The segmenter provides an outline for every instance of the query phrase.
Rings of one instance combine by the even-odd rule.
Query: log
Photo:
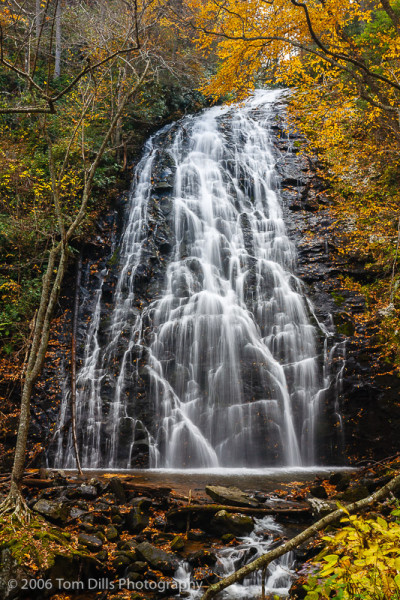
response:
[[[248,575],[255,571],[263,569],[269,565],[272,561],[295,549],[301,544],[309,540],[319,532],[337,521],[348,513],[352,513],[370,506],[377,502],[386,498],[390,493],[400,489],[400,474],[384,486],[369,496],[354,503],[346,505],[345,509],[338,509],[327,515],[290,540],[254,560],[227,577],[210,586],[200,600],[210,600],[215,597],[218,593],[235,583],[240,582]]]
[[[6,481],[11,479],[11,473],[4,473],[0,474],[0,481]],[[25,471],[24,476],[25,477],[35,477],[38,473],[39,472],[33,473],[29,471]]]
[[[296,517],[301,516],[311,516],[312,512],[309,506],[304,507],[282,508],[274,508],[240,507],[215,504],[193,505],[188,505],[172,509],[166,513],[166,517],[169,518],[183,514],[195,512],[211,512],[215,513],[224,510],[228,512],[247,514],[274,515],[282,515],[286,516],[295,515]]]
[[[46,479],[42,479],[24,478],[22,481],[22,485],[23,485],[27,487],[31,487],[46,488],[54,486],[54,480]]]
[[[135,493],[146,494],[150,496],[164,497],[169,495],[172,490],[168,487],[162,487],[154,486],[154,487],[147,485],[138,484],[134,484],[122,481],[122,484],[126,492]]]

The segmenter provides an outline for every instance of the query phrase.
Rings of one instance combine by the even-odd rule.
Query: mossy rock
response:
[[[221,534],[231,533],[236,536],[244,536],[249,534],[253,530],[254,524],[251,516],[240,514],[232,514],[222,509],[221,511],[217,512],[211,522],[213,528]]]
[[[350,487],[345,491],[337,495],[336,498],[346,502],[355,502],[360,500],[368,496],[369,492],[366,486],[362,485],[360,486]]]
[[[86,552],[78,552],[70,540],[71,535],[56,528],[40,517],[33,513],[30,523],[21,524],[11,517],[0,519],[0,598],[7,600],[21,597],[21,588],[23,579],[50,579],[55,582],[57,578],[76,580],[79,572],[79,578],[85,579],[96,575],[97,568],[100,563]],[[15,580],[18,584],[11,590],[7,589],[9,580]],[[41,597],[43,597],[44,590],[40,590]]]

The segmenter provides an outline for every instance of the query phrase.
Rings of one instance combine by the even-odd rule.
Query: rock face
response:
[[[341,457],[349,457],[355,461],[369,457],[382,458],[390,455],[398,450],[398,431],[400,427],[400,405],[398,401],[400,390],[400,379],[392,375],[381,376],[376,374],[377,357],[371,332],[355,320],[365,309],[365,299],[361,294],[341,289],[340,276],[347,275],[362,283],[369,281],[370,275],[366,271],[364,264],[337,254],[336,225],[330,213],[330,202],[326,193],[326,186],[317,173],[319,166],[316,156],[302,154],[303,140],[295,130],[291,130],[288,138],[283,105],[276,115],[275,140],[277,168],[280,175],[284,208],[285,222],[298,251],[297,273],[304,284],[306,292],[312,303],[316,320],[330,333],[331,368],[340,376],[339,385],[335,393],[336,399],[328,395],[324,409],[331,418],[319,423],[320,459],[327,464],[338,464]],[[341,413],[342,435],[338,437],[329,423],[335,420],[334,412]],[[387,366],[378,364],[378,371],[388,371]],[[340,424],[336,420],[336,430]]]
[[[232,506],[245,507],[256,507],[260,504],[236,487],[206,486],[206,493],[214,500],[218,503]]]

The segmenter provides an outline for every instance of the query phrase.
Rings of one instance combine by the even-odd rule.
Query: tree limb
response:
[[[216,513],[222,510],[233,513],[275,515],[275,514],[288,515],[292,514],[299,515],[311,515],[311,510],[309,506],[286,508],[281,508],[243,507],[239,507],[216,504],[205,504],[201,505],[189,504],[184,506],[172,509],[166,513],[167,518],[171,518],[175,516],[192,512],[209,512]]]

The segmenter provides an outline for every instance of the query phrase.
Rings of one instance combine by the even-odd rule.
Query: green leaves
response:
[[[356,515],[350,515],[341,521],[348,524],[334,534],[322,536],[327,545],[312,563],[319,569],[308,580],[304,587],[307,592],[306,600],[321,600],[325,599],[344,600],[388,600],[400,600],[400,524],[395,521],[389,521],[380,516],[373,518],[366,519]],[[395,509],[392,513],[392,518],[400,514],[400,509]]]

